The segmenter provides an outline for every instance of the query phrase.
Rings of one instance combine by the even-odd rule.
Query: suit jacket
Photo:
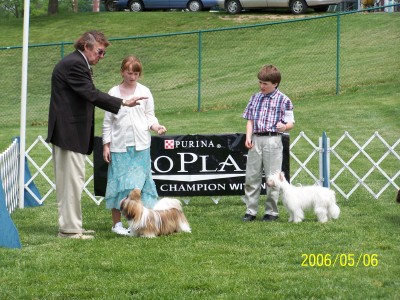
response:
[[[94,112],[95,106],[116,114],[119,110],[122,103],[122,99],[111,96],[96,89],[93,83],[89,67],[85,59],[81,53],[76,50],[61,60],[55,67],[52,74],[51,85],[51,94],[48,124],[48,135],[46,141],[64,149],[84,154],[89,154],[93,152],[94,130]]]

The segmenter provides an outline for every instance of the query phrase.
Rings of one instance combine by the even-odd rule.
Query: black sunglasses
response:
[[[106,51],[102,49],[97,49],[97,52],[99,56],[105,56],[106,55]]]

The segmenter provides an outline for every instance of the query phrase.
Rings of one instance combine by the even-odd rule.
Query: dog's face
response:
[[[274,177],[272,176],[274,175],[269,175],[267,178],[267,179],[266,183],[268,187],[275,187],[276,185],[276,181]]]
[[[127,197],[123,198],[120,202],[120,210],[123,216],[126,217],[125,213],[125,209],[129,200],[129,199],[130,198]]]
[[[120,210],[123,216],[128,220],[132,220],[137,215],[141,212],[142,208],[141,199],[141,193],[140,189],[133,189],[127,197],[121,200],[120,205]]]
[[[284,174],[284,172],[279,171],[273,174],[268,176],[266,182],[268,187],[279,187],[281,183],[282,183],[286,180]]]

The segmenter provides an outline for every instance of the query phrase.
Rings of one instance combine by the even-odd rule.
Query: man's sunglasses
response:
[[[97,52],[99,56],[105,56],[106,55],[106,51],[102,49],[97,49]]]

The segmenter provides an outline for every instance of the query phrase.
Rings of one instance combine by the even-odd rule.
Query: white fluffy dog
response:
[[[320,223],[326,223],[330,218],[337,219],[340,213],[340,208],[336,205],[335,192],[327,188],[319,186],[308,186],[296,187],[287,182],[283,172],[279,171],[274,174],[267,177],[267,187],[278,187],[282,195],[283,204],[287,209],[290,215],[289,222],[300,223],[304,218],[304,211],[308,209],[313,209]]]
[[[153,209],[149,209],[143,206],[141,199],[141,193],[140,189],[135,189],[130,192],[129,196],[125,198],[121,201],[120,208],[123,215],[128,219],[130,232],[130,236],[137,236],[151,238],[161,235],[167,235],[176,232],[186,232],[190,233],[191,229],[182,209],[180,201],[178,199],[168,198],[161,198],[156,204]]]

